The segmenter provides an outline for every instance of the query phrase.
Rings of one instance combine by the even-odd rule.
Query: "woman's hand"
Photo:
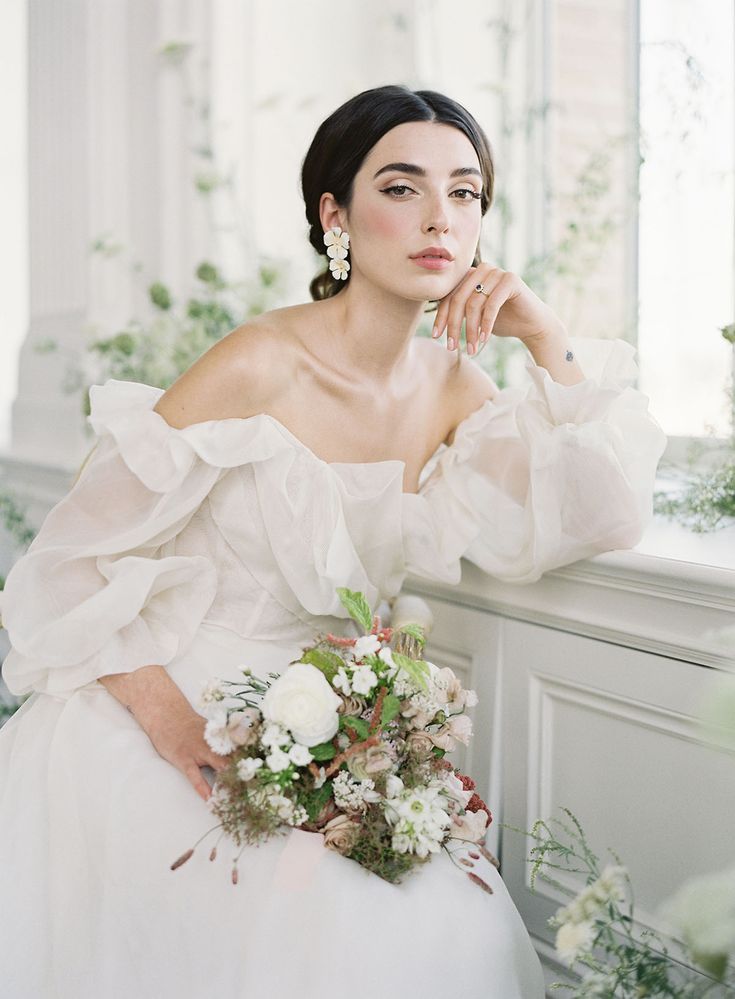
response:
[[[214,752],[203,737],[207,719],[198,714],[164,667],[150,664],[128,673],[110,674],[99,678],[99,682],[134,716],[151,741],[160,756],[177,768],[189,781],[197,792],[206,802],[211,794],[210,787],[199,767],[208,766],[219,772],[228,765],[231,756],[223,756]]]
[[[206,719],[191,709],[181,708],[161,715],[158,722],[152,726],[148,734],[158,754],[179,770],[189,781],[197,793],[206,801],[211,794],[211,788],[201,771],[200,767],[209,766],[218,772],[226,768],[230,760],[230,756],[224,756],[217,753],[210,747],[204,738]]]
[[[447,329],[447,347],[452,350],[459,345],[460,333],[463,317],[465,321],[467,354],[473,355],[487,342],[491,334],[503,337],[516,337],[530,346],[534,341],[565,330],[563,325],[551,308],[545,303],[515,274],[483,262],[471,268],[459,284],[439,302],[432,337],[438,337]],[[476,291],[477,284],[482,284],[483,292]]]

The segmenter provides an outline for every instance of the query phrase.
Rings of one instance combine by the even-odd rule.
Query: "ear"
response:
[[[327,192],[321,195],[319,210],[320,219],[324,233],[331,228],[338,226],[344,230],[346,229],[346,214],[339,206],[331,192]]]

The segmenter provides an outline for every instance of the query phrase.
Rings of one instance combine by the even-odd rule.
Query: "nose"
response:
[[[436,201],[432,202],[431,206],[427,211],[426,217],[421,231],[428,232],[434,231],[441,232],[446,232],[448,228],[448,220],[441,199],[437,199]]]

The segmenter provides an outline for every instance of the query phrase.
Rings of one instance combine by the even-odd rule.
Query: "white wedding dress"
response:
[[[150,664],[163,664],[193,705],[212,676],[239,679],[245,663],[260,672],[281,671],[320,630],[355,634],[335,591],[339,585],[363,592],[372,606],[398,593],[406,573],[457,584],[462,555],[495,577],[520,583],[535,580],[546,570],[596,553],[635,545],[650,517],[653,480],[666,438],[632,383],[636,373],[633,349],[624,341],[572,340],[586,380],[564,387],[528,357],[526,385],[502,390],[459,424],[451,447],[442,444],[422,473],[418,494],[402,493],[403,462],[326,463],[272,416],[211,420],[178,431],[152,410],[163,390],[144,384],[114,380],[92,387],[90,424],[100,439],[74,488],[49,512],[34,542],[8,573],[1,614],[12,645],[2,671],[11,692],[31,695],[0,731],[0,993],[4,999],[323,999],[338,995],[411,999],[542,999],[544,988],[540,962],[501,877],[489,863],[482,869],[495,894],[483,893],[442,852],[399,885],[390,884],[322,845],[321,835],[298,830],[241,853],[238,886],[229,879],[235,844],[209,863],[210,834],[184,866],[172,873],[169,864],[217,822],[183,775],[158,755],[144,731],[96,678]]]

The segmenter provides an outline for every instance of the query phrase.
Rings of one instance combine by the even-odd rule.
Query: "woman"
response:
[[[554,566],[638,541],[649,516],[653,478],[666,439],[634,387],[633,349],[621,341],[571,341],[558,317],[517,277],[478,259],[481,220],[493,200],[493,165],[488,141],[468,111],[442,94],[386,85],[355,96],[321,124],[303,163],[302,180],[311,244],[328,257],[330,267],[312,282],[312,302],[272,311],[236,329],[205,353],[168,391],[113,379],[91,389],[91,424],[100,440],[70,493],[49,513],[36,540],[8,574],[2,609],[12,646],[3,674],[13,693],[34,692],[0,733],[0,963],[7,999],[220,996],[316,999],[344,990],[354,997],[391,996],[541,999],[544,983],[535,951],[498,873],[489,869],[494,895],[483,894],[442,855],[400,885],[391,885],[321,845],[319,835],[297,830],[242,853],[238,888],[229,883],[229,864],[210,864],[199,854],[173,875],[169,863],[211,825],[204,766],[219,770],[228,762],[205,742],[199,695],[212,676],[238,679],[244,662],[263,674],[281,670],[318,631],[344,629],[346,613],[335,592],[339,585],[362,591],[372,606],[397,594],[407,573],[456,584],[463,555],[502,580],[529,582]],[[501,390],[457,346],[463,318],[469,356],[494,336],[516,336],[529,350],[527,387]],[[414,335],[426,302],[438,302],[436,329],[448,347]]]

